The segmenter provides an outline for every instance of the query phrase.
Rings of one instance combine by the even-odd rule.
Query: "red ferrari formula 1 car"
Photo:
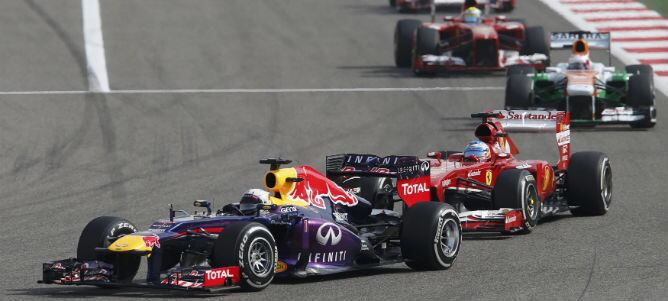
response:
[[[346,154],[327,156],[327,174],[346,189],[364,196],[375,203],[377,207],[391,207],[395,194],[402,198],[408,207],[418,202],[433,201],[449,203],[458,209],[464,231],[507,232],[530,232],[540,218],[569,210],[575,215],[602,215],[607,213],[612,194],[612,172],[608,156],[599,152],[581,152],[570,155],[570,141],[569,118],[568,113],[555,111],[495,111],[490,113],[474,113],[471,117],[482,118],[482,123],[475,128],[475,136],[480,140],[474,142],[488,144],[488,156],[481,160],[476,157],[467,157],[461,152],[439,152],[429,153],[428,158],[415,161],[414,156],[398,156],[380,157],[373,155]],[[520,160],[514,156],[520,153],[507,132],[514,129],[529,131],[549,131],[556,135],[559,161],[554,165],[542,160]],[[407,166],[404,162],[417,162]]]
[[[544,30],[541,26],[527,27],[523,20],[514,20],[508,19],[504,16],[488,17],[476,17],[475,7],[456,17],[445,17],[443,23],[428,22],[424,24],[421,20],[409,19],[401,20],[396,24],[394,38],[394,53],[396,67],[411,67],[416,74],[434,74],[438,72],[457,71],[500,71],[511,65],[528,65],[543,71],[550,63],[550,48],[545,36]]]
[[[395,8],[398,12],[403,13],[413,12],[431,9],[433,4],[436,7],[445,7],[459,5],[466,7],[471,5],[480,6],[488,5],[489,7],[501,12],[509,12],[513,10],[517,4],[517,0],[479,0],[475,1],[467,0],[389,0],[390,6]]]

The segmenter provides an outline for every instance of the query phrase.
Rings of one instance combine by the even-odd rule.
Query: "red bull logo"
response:
[[[357,197],[352,193],[346,191],[328,179],[310,166],[295,167],[298,177],[304,180],[295,184],[294,188],[288,193],[288,197],[292,199],[305,201],[311,205],[322,209],[326,209],[325,197],[330,199],[334,203],[352,207],[358,203]]]
[[[155,235],[151,236],[144,236],[142,237],[146,247],[148,248],[152,248],[155,246],[156,248],[160,248],[159,237]]]

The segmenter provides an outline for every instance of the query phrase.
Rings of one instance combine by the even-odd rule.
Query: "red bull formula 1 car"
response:
[[[509,233],[520,232],[529,233],[540,218],[569,210],[575,215],[602,215],[607,212],[612,196],[612,172],[608,156],[599,152],[581,152],[570,154],[569,116],[566,112],[550,111],[495,111],[490,113],[473,114],[472,117],[482,118],[482,123],[475,128],[475,137],[490,146],[491,154],[489,160],[481,161],[464,158],[461,152],[436,152],[408,167],[402,162],[414,160],[409,156],[379,157],[375,155],[348,154],[327,156],[327,175],[349,191],[363,195],[379,207],[390,207],[395,194],[406,202],[409,213],[411,205],[429,201],[449,203],[458,210],[464,231],[488,231]],[[555,135],[560,159],[555,165],[543,160],[520,160],[515,157],[519,152],[509,135],[508,130],[548,131]],[[395,184],[392,178],[400,179]]]
[[[196,201],[193,205],[207,209],[199,213],[190,214],[182,210],[175,211],[170,207],[169,218],[156,221],[146,230],[142,231],[125,219],[108,216],[98,217],[87,224],[80,237],[77,248],[77,257],[44,263],[41,283],[67,285],[93,285],[103,287],[132,287],[198,291],[209,291],[239,286],[246,290],[260,290],[269,285],[275,276],[304,276],[335,273],[404,262],[412,268],[420,270],[434,270],[450,268],[459,252],[462,231],[457,212],[448,204],[428,203],[413,205],[414,209],[402,215],[390,210],[374,210],[368,201],[345,190],[309,166],[279,167],[291,161],[278,159],[266,159],[259,162],[271,165],[270,171],[265,175],[266,190],[254,189],[245,194],[240,202],[227,205],[213,213],[209,201]],[[144,255],[148,264],[146,279],[139,282],[133,281]]]
[[[419,75],[429,75],[441,72],[466,71],[501,71],[512,65],[527,65],[539,70],[544,70],[550,63],[550,49],[545,36],[544,29],[540,26],[527,27],[523,20],[509,20],[505,16],[483,17],[477,22],[466,22],[461,15],[456,17],[445,17],[443,23],[430,22],[426,23],[413,19],[406,19],[398,21],[395,28],[394,41],[394,51],[395,63],[397,67],[411,67],[414,72]]]

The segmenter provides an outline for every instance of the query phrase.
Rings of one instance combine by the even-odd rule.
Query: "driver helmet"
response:
[[[479,23],[481,18],[482,13],[481,12],[477,7],[470,7],[464,11],[463,16],[463,21],[466,23]]]
[[[470,161],[477,161],[481,162],[489,160],[491,158],[491,154],[489,146],[483,142],[478,140],[474,140],[469,143],[465,148],[463,154],[463,159]]]
[[[245,214],[248,213],[254,213],[257,209],[257,205],[260,204],[267,205],[271,205],[269,198],[269,192],[261,189],[250,189],[244,193],[239,203],[239,208],[241,212]]]
[[[589,70],[590,68],[590,61],[588,57],[584,55],[572,55],[570,59],[569,60],[568,70]]]

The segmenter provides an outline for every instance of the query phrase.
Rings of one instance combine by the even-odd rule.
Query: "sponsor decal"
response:
[[[443,180],[441,183],[441,185],[445,187],[445,186],[449,186],[451,183],[451,179],[445,179],[447,180]]]
[[[318,229],[316,233],[316,239],[320,244],[324,246],[329,245],[333,246],[337,245],[340,241],[342,237],[342,232],[338,225],[332,223],[326,222],[321,225]]]
[[[493,177],[493,172],[491,170],[487,170],[486,172],[485,179],[486,185],[491,185]]]
[[[288,265],[285,262],[278,260],[275,269],[275,273],[280,273],[284,272],[288,269]]]
[[[142,238],[146,247],[149,248],[154,248],[152,247],[160,248],[159,238],[157,235],[154,235],[150,236],[143,236]]]
[[[562,146],[570,143],[570,130],[565,130],[567,131],[563,131],[556,133],[557,144],[560,146]]]
[[[285,207],[281,207],[279,211],[282,213],[287,213],[296,212],[298,211],[296,207],[294,206],[283,206]]]
[[[467,176],[470,178],[471,177],[478,176],[482,173],[481,172],[480,170],[473,170],[475,171],[470,171]]]
[[[556,120],[558,115],[554,112],[550,111],[541,112],[543,111],[522,111],[516,112],[511,110],[506,112],[504,115],[502,110],[501,113],[503,114],[497,119],[518,120]]]
[[[295,184],[292,190],[288,193],[288,197],[295,200],[301,200],[306,202],[315,207],[322,209],[326,209],[325,202],[328,197],[333,203],[348,206],[355,206],[358,202],[357,198],[354,194],[343,189],[309,166],[294,167],[298,177],[304,180]]]
[[[522,161],[520,165],[516,166],[516,169],[527,169],[531,167],[532,166],[525,161]]]
[[[401,185],[402,191],[404,195],[410,195],[422,193],[427,192],[429,192],[429,188],[428,188],[426,183],[415,183],[417,184],[402,183]]]
[[[333,263],[342,262],[347,259],[347,250],[339,250],[341,251],[323,252],[312,252],[308,254],[308,263]]]
[[[347,213],[343,212],[333,212],[333,215],[336,221],[347,221]]]
[[[204,287],[220,286],[225,284],[226,278],[232,278],[232,282],[235,283],[239,280],[239,267],[224,267],[222,268],[217,268],[205,271],[204,278]]]
[[[357,194],[361,192],[361,187],[353,187],[355,188],[350,188],[346,189],[347,192]]]

